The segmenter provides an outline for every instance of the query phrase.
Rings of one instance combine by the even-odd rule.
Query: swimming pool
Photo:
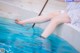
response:
[[[26,29],[32,25],[27,24],[29,25],[23,26],[19,25],[14,22],[14,20],[11,20],[7,18],[0,17],[0,50],[5,52],[8,53],[23,53],[21,52],[26,53],[80,53],[66,41],[58,36],[54,34],[50,35],[47,39],[44,40],[40,39],[36,39],[40,37],[39,36],[42,32],[43,30],[41,28],[37,27],[32,28],[28,30]]]
[[[79,39],[80,35],[80,32],[77,30],[73,29],[73,26],[67,25],[66,24],[61,26],[62,27],[58,26],[60,27],[56,29],[57,31],[57,33],[54,33],[51,35],[45,40],[41,41],[42,39],[39,38],[39,34],[40,36],[43,31],[43,29],[39,27],[36,26],[33,28],[30,27],[33,25],[29,24],[25,25],[27,26],[22,26],[15,23],[14,21],[15,17],[19,17],[21,19],[20,17],[24,18],[29,17],[27,18],[33,17],[38,15],[35,13],[35,12],[23,9],[19,7],[18,9],[18,7],[13,5],[9,5],[9,3],[5,2],[1,2],[0,0],[0,17],[1,15],[0,20],[0,52],[11,53],[23,53],[21,52],[26,53],[80,53],[80,46],[79,48],[80,42],[79,44],[80,38]],[[8,19],[9,18],[11,19]]]

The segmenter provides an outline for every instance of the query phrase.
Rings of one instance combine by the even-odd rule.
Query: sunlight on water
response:
[[[0,53],[79,53],[76,49],[72,47],[69,43],[57,36],[53,34],[51,35],[46,39],[45,40],[40,38],[39,36],[40,36],[43,30],[41,28],[37,27],[32,28],[28,29],[28,28],[32,26],[32,25],[29,24],[25,26],[22,26],[17,24],[12,20],[0,17]]]

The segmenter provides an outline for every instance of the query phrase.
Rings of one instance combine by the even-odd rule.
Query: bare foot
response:
[[[26,24],[24,23],[18,19],[15,19],[15,22],[18,24],[20,24],[24,26]]]

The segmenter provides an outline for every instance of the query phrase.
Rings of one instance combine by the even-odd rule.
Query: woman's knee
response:
[[[51,17],[51,19],[59,15],[60,15],[60,11],[55,11],[53,12],[48,14],[49,17]]]

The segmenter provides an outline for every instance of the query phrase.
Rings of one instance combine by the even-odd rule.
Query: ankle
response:
[[[41,38],[46,39],[44,36],[40,36]]]

